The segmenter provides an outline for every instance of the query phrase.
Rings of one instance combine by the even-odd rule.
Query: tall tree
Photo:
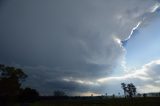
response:
[[[21,69],[13,67],[7,66],[0,64],[0,96],[17,96],[19,93],[22,81],[24,81],[27,76]]]
[[[132,83],[128,84],[127,85],[127,91],[130,98],[131,98],[136,95],[136,88],[134,84]]]
[[[57,97],[61,97],[66,96],[65,92],[64,91],[56,90],[58,91],[54,91],[54,96]]]
[[[125,98],[127,96],[129,96],[131,98],[136,95],[136,88],[134,84],[132,83],[127,84],[123,83],[121,83],[121,86],[124,91]]]
[[[38,99],[39,95],[38,91],[35,89],[33,89],[28,87],[26,88],[21,90],[19,97],[20,97],[20,101],[23,102],[32,102]]]
[[[124,92],[124,96],[126,97],[127,88],[125,83],[121,83],[121,86]]]

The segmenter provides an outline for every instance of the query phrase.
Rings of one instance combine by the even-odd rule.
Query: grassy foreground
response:
[[[109,99],[105,98],[101,99],[75,99],[59,100],[42,100],[32,103],[31,103],[26,106],[160,106],[160,97],[155,97],[149,98],[149,97],[147,98],[135,98],[131,100],[132,99],[119,98],[115,98]],[[18,106],[20,106],[19,104]]]

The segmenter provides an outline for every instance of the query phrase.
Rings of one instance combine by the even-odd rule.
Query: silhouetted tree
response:
[[[115,98],[115,94],[114,95],[113,93],[112,98]]]
[[[54,91],[54,96],[57,97],[61,97],[66,96],[65,92],[63,91],[56,90],[58,91]]]
[[[32,102],[38,99],[39,95],[38,91],[34,90],[36,89],[27,88],[29,87],[26,88],[21,90],[19,97],[20,97],[20,101],[23,102]]]
[[[136,95],[136,87],[131,83],[129,84],[127,84],[127,91],[130,98],[131,98]]]
[[[136,95],[139,97],[143,96],[139,93]]]
[[[107,92],[106,94],[105,92],[105,96],[108,96]]]
[[[120,92],[118,92],[118,96],[120,97]]]
[[[14,67],[11,67],[0,64],[0,96],[17,96],[19,93],[22,81],[24,81],[24,80],[27,76],[22,70]]]
[[[121,86],[124,91],[125,98],[127,95],[131,98],[136,95],[136,86],[135,88],[134,84],[130,83],[130,84],[121,83]]]
[[[124,92],[124,96],[126,97],[127,88],[125,83],[121,83],[121,86]]]
[[[20,92],[21,88],[21,84],[25,79],[27,76],[22,70],[14,67],[7,66],[0,64],[0,103],[1,101],[0,105],[4,105],[2,106],[8,105],[12,105],[7,103],[9,103],[8,101],[12,102],[16,100]]]
[[[143,96],[145,99],[147,96],[147,94],[144,93]]]

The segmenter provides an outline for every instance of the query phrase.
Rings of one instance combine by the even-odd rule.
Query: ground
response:
[[[33,103],[31,103],[23,106],[160,106],[160,97],[148,97],[146,98],[136,98],[132,99],[118,98],[84,98],[78,99],[80,98],[76,99],[74,98],[59,100],[60,99],[56,100],[40,100]],[[18,103],[17,106],[20,106]]]

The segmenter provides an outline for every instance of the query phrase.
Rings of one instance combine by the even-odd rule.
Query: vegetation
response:
[[[27,76],[22,70],[14,67],[11,67],[0,64],[0,96],[17,96],[19,93],[21,89],[21,85],[22,81],[24,81]]]
[[[56,90],[58,91],[54,91],[53,95],[56,97],[61,97],[66,96],[65,92],[64,91]]]
[[[129,84],[121,83],[121,86],[124,91],[125,98],[126,97],[130,97],[131,98],[136,95],[136,88],[134,84],[130,83]]]
[[[39,93],[34,89],[28,88],[26,88],[22,90],[19,95],[19,101],[22,102],[30,102],[38,100],[39,96]]]
[[[26,102],[27,100],[27,102],[31,101],[29,102],[36,100],[38,98],[39,94],[35,89],[27,88],[23,89],[21,86],[23,81],[27,78],[27,76],[23,71],[23,70],[18,68],[7,66],[6,65],[0,64],[0,106],[4,106],[7,105],[11,106],[12,105],[16,102],[20,101],[21,102]]]
[[[105,98],[95,97],[89,98],[91,97],[86,98],[84,97],[78,98],[74,97],[76,98],[60,99],[56,100],[56,99],[49,100],[45,100],[43,99],[33,103],[31,103],[27,106],[159,106],[160,102],[160,98],[159,97],[145,98],[133,98],[132,102],[130,99],[131,98]]]

